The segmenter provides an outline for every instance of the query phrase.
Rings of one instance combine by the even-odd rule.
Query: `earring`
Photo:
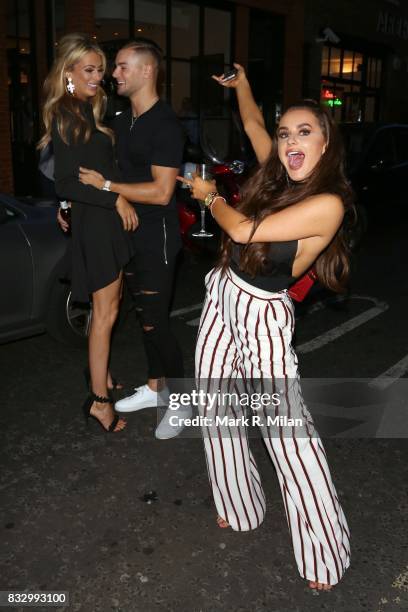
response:
[[[72,77],[68,76],[70,77],[67,77],[67,81],[66,88],[68,92],[71,96],[73,96],[75,92],[75,86],[72,80]]]

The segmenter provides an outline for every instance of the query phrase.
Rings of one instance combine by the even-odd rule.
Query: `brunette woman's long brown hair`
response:
[[[336,126],[328,113],[312,100],[304,100],[299,103],[291,106],[286,111],[302,109],[310,111],[318,120],[327,145],[324,153],[307,180],[300,182],[292,182],[278,157],[277,134],[273,135],[272,151],[269,157],[246,183],[237,209],[253,221],[252,235],[265,217],[279,210],[295,204],[312,196],[325,193],[336,194],[341,198],[345,211],[343,223],[330,243],[318,257],[314,265],[319,281],[326,287],[336,292],[344,292],[349,274],[349,252],[346,236],[350,223],[355,220],[355,211],[353,193],[345,174],[344,165],[343,145]],[[254,277],[258,274],[262,274],[262,270],[267,260],[270,243],[251,243],[242,246],[240,260],[240,269]],[[229,236],[223,236],[220,266],[224,271],[230,263],[233,242]]]

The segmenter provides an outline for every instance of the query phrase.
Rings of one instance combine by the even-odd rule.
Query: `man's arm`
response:
[[[160,205],[164,206],[168,204],[174,191],[179,170],[178,168],[151,165],[152,181],[139,183],[124,183],[110,182],[110,191],[121,195],[129,201],[143,204]],[[79,177],[80,181],[84,184],[93,186],[101,190],[106,182],[106,178],[98,172],[81,167]]]
[[[129,201],[144,204],[160,205],[164,206],[168,204],[174,191],[176,183],[176,179],[179,169],[170,167],[159,166],[151,165],[151,172],[153,180],[151,182],[135,183],[120,183],[112,182],[110,186],[111,191],[115,192],[123,196]]]
[[[153,138],[153,151],[151,159],[151,170],[152,180],[138,183],[122,183],[111,181],[110,190],[121,195],[130,201],[137,203],[164,206],[168,204],[175,189],[177,176],[182,160],[184,141],[183,132],[176,118],[165,120],[156,126],[156,132]],[[98,172],[81,167],[79,177],[82,183],[102,189],[106,180],[111,177],[104,177]]]

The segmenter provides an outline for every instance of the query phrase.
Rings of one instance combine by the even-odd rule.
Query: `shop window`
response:
[[[381,83],[382,59],[371,57],[368,58],[367,75],[367,85],[372,88],[379,88],[381,85]]]
[[[376,102],[376,100],[374,96],[367,96],[365,100],[365,113],[364,120],[367,122],[371,122],[375,120]]]
[[[332,47],[330,50],[330,66],[329,75],[333,77],[340,77],[341,61],[341,50],[337,48]]]
[[[354,53],[353,66],[353,79],[357,81],[361,81],[362,77],[363,57],[364,56],[360,53]]]
[[[174,1],[172,4],[172,57],[188,59],[199,56],[199,6],[184,2]]]
[[[205,23],[204,30],[205,34],[204,43],[204,53],[207,57],[213,55],[221,57],[223,62],[222,69],[224,69],[224,65],[230,63],[230,50],[231,28],[231,16],[228,12],[206,7],[205,12]]]
[[[329,47],[327,46],[323,46],[322,53],[322,57],[321,74],[326,77],[329,73]]]
[[[198,75],[198,67],[196,63],[177,61],[172,61],[172,75],[171,90],[172,106],[179,117],[184,127],[189,140],[195,144],[199,144],[199,122],[196,96],[194,95],[197,83]]]
[[[135,36],[142,36],[153,40],[164,52],[166,48],[166,0],[134,0],[134,32]]]
[[[344,50],[343,52],[342,73],[342,77],[348,79],[352,79],[353,77],[353,53],[352,51]]]
[[[13,48],[17,49],[19,53],[26,54],[30,52],[30,38],[29,15],[29,5],[28,0],[7,0],[7,7],[6,17],[7,21],[7,48]]]
[[[65,31],[65,0],[54,0],[54,8],[55,30],[55,40],[58,41],[63,35]]]
[[[129,38],[129,4],[128,0],[115,0],[115,3],[108,0],[95,0],[95,30],[94,37],[99,42],[111,41]]]

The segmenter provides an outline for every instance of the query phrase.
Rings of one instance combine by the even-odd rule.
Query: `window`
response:
[[[146,37],[153,40],[165,53],[166,45],[166,0],[133,0],[134,4],[134,35]]]
[[[380,98],[379,93],[382,77],[382,60],[377,57],[370,57],[363,52],[350,49],[343,49],[329,45],[325,45],[322,50],[321,67],[321,103],[330,108],[332,116],[337,120],[350,122],[361,121],[372,121],[378,119],[379,103]]]
[[[211,8],[205,8],[205,21],[204,30],[205,34],[204,41],[204,54],[207,56],[215,56],[221,59],[221,67],[223,72],[224,66],[230,64],[231,21],[229,12]]]
[[[199,55],[199,40],[200,36],[199,29],[199,7],[196,5],[178,1],[172,1],[172,44],[171,51],[172,57],[183,58],[188,60]]]
[[[330,51],[330,64],[329,75],[333,77],[340,77],[341,63],[341,50],[336,48],[331,48]]]
[[[109,0],[95,0],[95,31],[94,36],[98,42],[111,41],[123,39],[125,40],[129,38],[129,4],[128,0],[116,0],[112,2]]]

